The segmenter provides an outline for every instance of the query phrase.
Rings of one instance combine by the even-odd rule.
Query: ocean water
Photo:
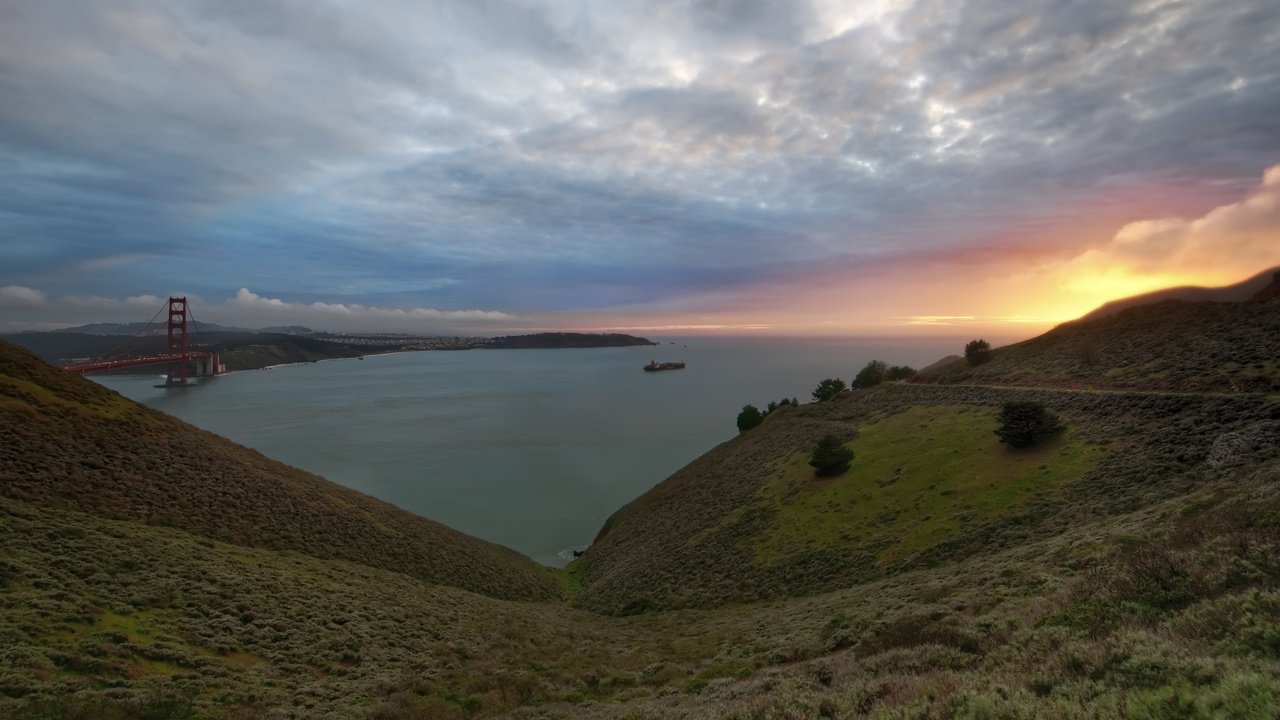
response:
[[[609,515],[706,451],[736,435],[735,419],[742,406],[795,396],[805,403],[818,381],[828,376],[848,380],[871,358],[920,367],[963,348],[963,338],[894,338],[873,340],[666,338],[659,347],[552,350],[488,350],[404,353],[232,373],[183,390],[157,390],[155,376],[96,376],[97,381],[134,399],[281,460],[481,538],[505,545],[548,565],[562,566],[577,548],[588,545]],[[687,369],[647,374],[640,368],[651,359],[687,361]]]

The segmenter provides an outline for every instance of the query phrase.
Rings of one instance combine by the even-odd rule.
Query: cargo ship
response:
[[[687,365],[683,362],[664,362],[660,363],[654,360],[643,367],[643,370],[647,372],[652,372],[666,370],[683,369]]]

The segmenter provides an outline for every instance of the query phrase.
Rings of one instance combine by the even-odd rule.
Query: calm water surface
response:
[[[155,389],[155,376],[101,376],[94,378],[129,397],[286,462],[476,536],[511,547],[547,565],[563,565],[573,548],[588,544],[610,514],[704,452],[736,434],[735,419],[742,406],[795,396],[803,402],[820,379],[835,376],[848,380],[871,358],[920,367],[961,349],[964,339],[807,340],[666,338],[660,347],[403,353],[233,373],[184,390]],[[686,370],[645,374],[640,366],[652,359],[687,361]]]

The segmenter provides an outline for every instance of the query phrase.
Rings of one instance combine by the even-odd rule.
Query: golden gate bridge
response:
[[[125,369],[156,365],[167,365],[167,379],[163,387],[182,387],[187,385],[189,377],[211,377],[226,371],[217,353],[207,350],[193,350],[189,348],[190,328],[195,322],[185,297],[169,297],[165,306],[148,321],[147,326],[159,329],[157,318],[167,310],[166,334],[167,338],[167,352],[144,355],[134,355],[142,343],[153,335],[149,332],[144,332],[134,338],[136,342],[130,345],[128,341],[105,353],[104,357],[64,366],[66,370],[80,374],[102,373]]]

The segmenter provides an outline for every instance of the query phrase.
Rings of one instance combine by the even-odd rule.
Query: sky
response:
[[[1029,336],[1118,297],[1178,284],[1223,285],[1280,264],[1280,4],[1270,0],[866,0],[606,0],[174,0],[0,0],[0,331],[148,319],[171,293],[189,296],[198,319],[242,326],[302,324],[322,329],[474,334],[550,329],[675,334],[876,335],[987,332]]]

